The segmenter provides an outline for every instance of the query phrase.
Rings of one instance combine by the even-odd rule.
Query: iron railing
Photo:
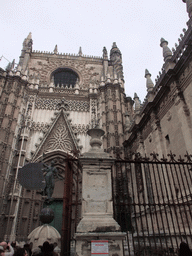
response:
[[[150,157],[142,157],[138,153],[124,160],[120,159],[116,160],[115,164],[112,170],[113,191],[114,211],[114,216],[116,220],[120,225],[123,231],[127,231],[127,236],[124,247],[125,249],[125,255],[136,255],[140,256],[145,255],[177,255],[180,243],[183,241],[191,245],[192,243],[192,156],[188,154],[185,155],[185,159],[179,158],[177,160],[175,155],[170,153],[167,158],[163,157],[158,160],[158,154],[153,153]]]

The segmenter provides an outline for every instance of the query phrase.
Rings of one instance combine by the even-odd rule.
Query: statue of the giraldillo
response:
[[[52,197],[54,190],[55,185],[55,181],[54,177],[56,176],[57,177],[60,179],[62,178],[60,177],[59,177],[57,169],[54,165],[54,161],[51,161],[51,165],[42,164],[44,165],[44,168],[42,169],[44,177],[45,177],[45,181],[46,185],[44,191],[44,193],[43,194],[47,196],[48,201],[50,201]]]

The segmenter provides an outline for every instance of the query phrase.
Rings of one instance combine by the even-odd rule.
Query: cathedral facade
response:
[[[122,61],[122,54],[114,42],[109,57],[105,46],[102,57],[84,56],[80,47],[78,54],[59,54],[56,46],[53,52],[40,52],[32,50],[33,42],[31,32],[23,43],[19,64],[15,70],[11,63],[5,71],[1,69],[1,171],[2,175],[1,184],[1,212],[2,238],[6,236],[12,240],[16,237],[20,239],[25,238],[39,223],[39,213],[43,205],[43,197],[36,191],[22,189],[18,182],[18,173],[20,168],[31,162],[46,162],[55,161],[60,174],[64,178],[65,167],[62,167],[62,160],[69,156],[74,156],[75,152],[83,153],[88,151],[90,147],[87,132],[89,128],[99,126],[106,132],[103,138],[104,149],[113,155],[114,148],[123,148],[125,119],[125,111],[132,112],[132,101],[124,94],[124,85]],[[57,180],[53,196],[58,213],[62,213],[63,187],[63,182]]]
[[[160,44],[163,50],[164,64],[155,84],[151,81],[151,75],[147,69],[145,73],[147,92],[146,99],[142,105],[136,93],[133,99],[125,95],[122,59],[122,53],[114,42],[109,54],[104,46],[102,57],[84,56],[80,47],[78,54],[65,54],[59,53],[56,45],[53,52],[39,52],[32,49],[33,41],[31,33],[24,40],[19,63],[16,69],[12,63],[4,70],[0,69],[0,178],[0,194],[1,240],[5,238],[10,240],[19,239],[26,239],[28,234],[40,224],[39,213],[43,207],[44,199],[38,191],[23,189],[18,182],[18,171],[26,164],[32,162],[49,162],[54,160],[61,176],[65,177],[65,168],[64,161],[68,156],[76,157],[76,152],[82,153],[87,152],[90,148],[87,132],[89,128],[98,126],[104,130],[103,143],[104,150],[114,157],[119,153],[123,156],[129,157],[134,152],[139,152],[143,155],[148,155],[153,151],[162,156],[167,154],[171,151],[179,155],[184,155],[186,151],[192,153],[192,58],[192,23],[191,19],[192,1],[187,0],[187,9],[190,17],[187,30],[183,30],[175,49],[171,51],[166,40],[162,38]],[[63,182],[57,179],[53,197],[55,201],[55,209],[60,215],[63,201]]]

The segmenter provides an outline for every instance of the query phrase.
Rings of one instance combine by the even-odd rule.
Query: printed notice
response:
[[[91,241],[91,254],[94,255],[103,255],[101,254],[107,255],[108,253],[108,241],[104,240],[99,240],[95,241]]]

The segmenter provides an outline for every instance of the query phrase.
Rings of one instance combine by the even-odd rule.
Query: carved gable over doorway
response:
[[[77,150],[78,146],[74,135],[69,121],[67,120],[67,116],[64,111],[65,110],[61,110],[61,111],[57,116],[55,120],[50,128],[45,135],[43,140],[42,141],[33,157],[34,162],[36,160],[45,153],[47,153],[57,151],[62,151],[66,153],[70,153],[73,150]]]

